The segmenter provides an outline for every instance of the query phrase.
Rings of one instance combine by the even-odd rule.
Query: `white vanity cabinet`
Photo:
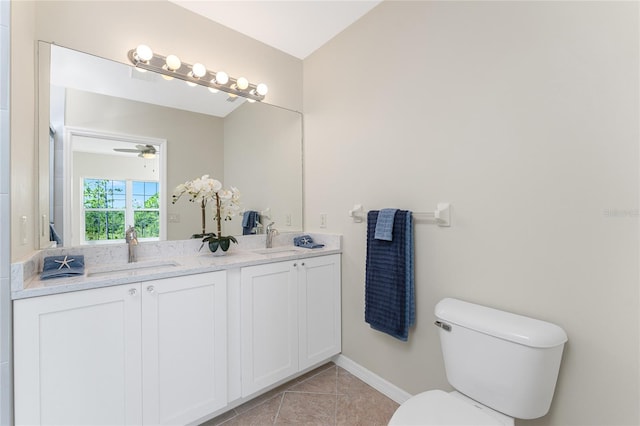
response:
[[[211,273],[199,274],[142,283],[142,378],[143,424],[154,425],[167,425],[186,424],[226,406],[227,402],[227,294],[226,272],[221,271]]]
[[[17,425],[54,424],[76,425],[185,424],[224,407],[227,403],[226,273],[222,271],[18,300],[14,301],[14,336],[15,420]]]
[[[299,314],[299,369],[302,370],[317,364],[341,352],[341,269],[340,254],[304,259],[300,261],[298,294]]]
[[[247,267],[241,269],[241,341],[242,396],[246,397],[313,365],[321,362],[340,352],[341,348],[340,275],[340,255],[336,254]]]
[[[67,425],[112,424],[130,425],[142,423],[142,390],[140,285],[125,285],[14,301],[14,393],[16,425],[61,424]]]

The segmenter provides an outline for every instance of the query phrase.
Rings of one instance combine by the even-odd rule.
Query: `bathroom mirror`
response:
[[[201,208],[184,197],[173,205],[171,196],[177,185],[207,174],[222,182],[224,188],[237,187],[241,194],[241,209],[260,212],[263,222],[274,222],[282,232],[302,230],[302,117],[300,113],[262,102],[249,102],[243,98],[231,98],[223,92],[213,93],[203,86],[190,87],[182,80],[169,80],[152,72],[141,72],[130,65],[109,60],[45,42],[39,42],[38,116],[39,158],[39,211],[38,232],[41,248],[102,243],[105,238],[119,241],[119,229],[143,216],[148,224],[145,232],[150,240],[180,240],[201,232]],[[225,235],[243,235],[242,216],[237,216],[223,224]],[[214,230],[213,209],[206,209],[206,232]]]

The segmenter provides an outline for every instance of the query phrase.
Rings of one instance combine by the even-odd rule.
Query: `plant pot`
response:
[[[208,237],[204,240],[208,242],[209,250],[213,253],[225,255],[230,248],[232,242],[237,243],[237,240],[232,236],[227,236],[225,237]]]
[[[208,242],[209,250],[213,253],[215,253],[220,252],[225,253],[229,250],[230,246],[230,241],[228,240],[224,240],[220,241],[214,240],[216,241],[210,241]]]

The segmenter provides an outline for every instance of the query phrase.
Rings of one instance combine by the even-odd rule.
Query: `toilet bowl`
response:
[[[455,391],[448,393],[441,390],[431,390],[413,396],[398,408],[389,422],[389,426],[510,426],[514,426],[514,419],[487,407]]]
[[[430,390],[413,396],[399,407],[390,420],[390,425],[453,426],[513,426],[516,419],[534,419],[545,415],[549,410],[554,393],[564,345],[567,340],[565,331],[555,324],[455,299],[447,298],[437,303],[435,311],[447,380],[456,391]]]

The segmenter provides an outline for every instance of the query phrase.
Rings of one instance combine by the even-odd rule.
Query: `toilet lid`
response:
[[[432,390],[413,396],[399,407],[391,418],[389,425],[402,425],[407,426],[411,425],[432,426],[501,426],[505,424],[475,406],[441,390]]]

